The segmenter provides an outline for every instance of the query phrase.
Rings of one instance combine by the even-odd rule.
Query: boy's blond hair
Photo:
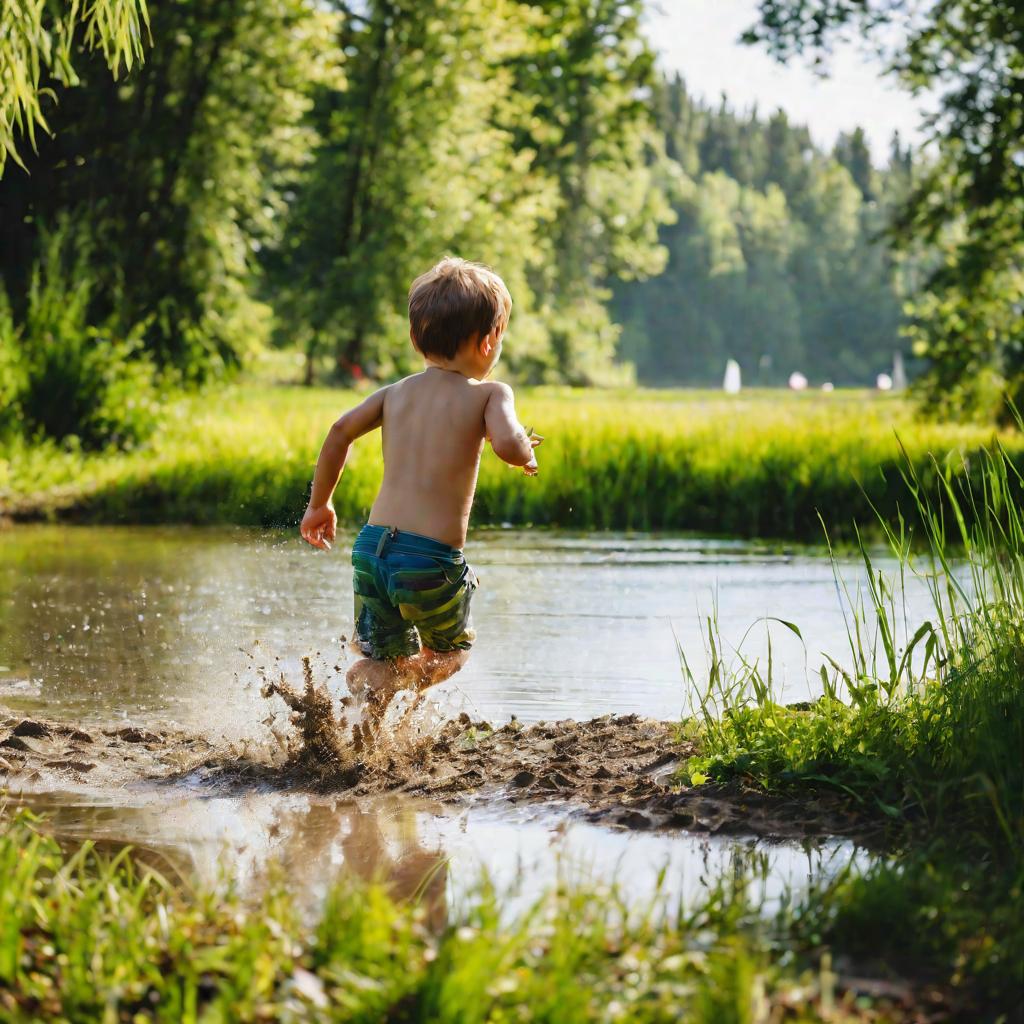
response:
[[[448,360],[455,358],[462,345],[473,338],[481,339],[497,328],[504,328],[510,316],[512,301],[509,291],[499,275],[487,266],[455,257],[447,257],[414,280],[409,291],[408,309],[412,336],[417,348],[425,355]]]

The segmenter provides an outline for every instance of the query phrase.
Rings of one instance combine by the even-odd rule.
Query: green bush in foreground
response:
[[[175,1024],[218,1021],[475,1022],[542,1021],[560,1024],[594,1021],[659,1022],[689,1021],[725,1024],[766,1020],[773,1005],[786,1005],[790,1021],[859,1019],[853,1000],[836,998],[830,971],[800,973],[768,937],[766,924],[747,900],[743,887],[711,887],[702,906],[679,914],[677,921],[629,910],[612,892],[561,889],[548,894],[515,921],[503,920],[493,895],[484,890],[473,907],[439,933],[430,931],[425,907],[394,903],[380,886],[333,888],[315,924],[306,923],[284,890],[272,883],[255,906],[231,895],[202,892],[182,900],[162,879],[141,869],[126,851],[110,860],[87,844],[68,857],[25,816],[17,816],[0,831],[0,1019],[89,1022],[166,1021]]]
[[[889,523],[914,504],[900,473],[902,444],[927,487],[936,488],[943,472],[976,472],[976,454],[994,441],[990,428],[916,422],[902,400],[860,394],[802,395],[759,391],[734,398],[715,393],[677,391],[537,389],[519,395],[520,417],[547,437],[540,451],[541,476],[528,481],[485,451],[473,521],[479,524],[533,524],[578,529],[690,529],[744,536],[820,538],[819,513],[847,537],[854,522],[874,522],[876,508]],[[0,451],[0,511],[38,515],[66,508],[91,521],[226,523],[263,526],[293,526],[301,515],[319,446],[330,423],[359,397],[348,391],[252,386],[232,387],[168,405],[154,440],[133,452],[90,455],[49,446],[10,445]],[[382,471],[377,439],[369,437],[356,445],[335,499],[340,519],[353,525],[366,516]],[[1013,458],[1024,457],[1024,442],[1008,436]]]

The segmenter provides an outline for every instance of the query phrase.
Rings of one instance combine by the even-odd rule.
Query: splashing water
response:
[[[427,701],[424,695],[400,690],[383,707],[350,695],[341,699],[339,712],[335,714],[334,701],[325,684],[316,680],[311,658],[305,655],[302,659],[303,684],[301,690],[290,683],[281,669],[272,680],[262,668],[257,670],[262,678],[261,695],[267,699],[280,696],[290,711],[290,720],[298,735],[298,746],[286,741],[283,745],[292,764],[320,781],[342,787],[350,787],[377,773],[393,777],[405,768],[422,768],[430,754],[449,733],[454,736],[475,725],[464,711],[455,718],[447,718],[440,707]],[[480,721],[475,728],[489,732],[492,727]]]

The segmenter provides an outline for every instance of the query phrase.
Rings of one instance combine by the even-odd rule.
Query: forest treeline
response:
[[[909,354],[909,344],[901,336],[903,301],[917,268],[915,261],[894,253],[884,233],[912,184],[912,153],[895,135],[883,168],[876,168],[863,129],[840,135],[831,153],[814,145],[806,126],[791,124],[781,109],[767,116],[731,110],[724,99],[714,107],[691,97],[679,75],[656,84],[651,108],[664,153],[680,170],[671,201],[676,220],[662,228],[659,239],[668,252],[665,271],[642,281],[616,284],[612,309],[623,330],[619,355],[635,364],[642,381],[719,384],[727,359],[737,359],[746,381],[766,385],[784,384],[793,371],[838,385],[872,385],[878,373],[891,369],[896,351]]]
[[[680,79],[664,80],[645,32],[643,4],[625,0],[376,0],[149,0],[144,22],[126,17],[133,5],[100,0],[89,8],[95,23],[45,22],[46,6],[17,22],[22,3],[5,9],[5,39],[40,76],[5,96],[6,162],[1,179],[0,418],[58,437],[74,434],[87,444],[134,440],[151,428],[161,388],[204,381],[239,365],[261,345],[295,346],[305,354],[307,379],[386,379],[412,366],[404,316],[404,293],[412,277],[446,251],[477,258],[499,267],[516,299],[505,370],[524,382],[612,383],[638,375],[647,382],[717,382],[728,357],[739,359],[748,381],[777,384],[793,370],[840,384],[868,383],[900,346],[901,298],[927,263],[918,255],[893,255],[884,229],[919,174],[897,141],[884,168],[873,167],[862,132],[852,132],[827,154],[778,112],[766,117],[693,101]]]

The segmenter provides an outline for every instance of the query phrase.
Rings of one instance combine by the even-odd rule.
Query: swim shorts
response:
[[[357,537],[352,552],[356,629],[356,639],[365,654],[377,660],[415,655],[422,646],[440,652],[469,649],[475,637],[470,618],[470,601],[479,581],[460,550],[422,535],[381,526],[365,525]]]

